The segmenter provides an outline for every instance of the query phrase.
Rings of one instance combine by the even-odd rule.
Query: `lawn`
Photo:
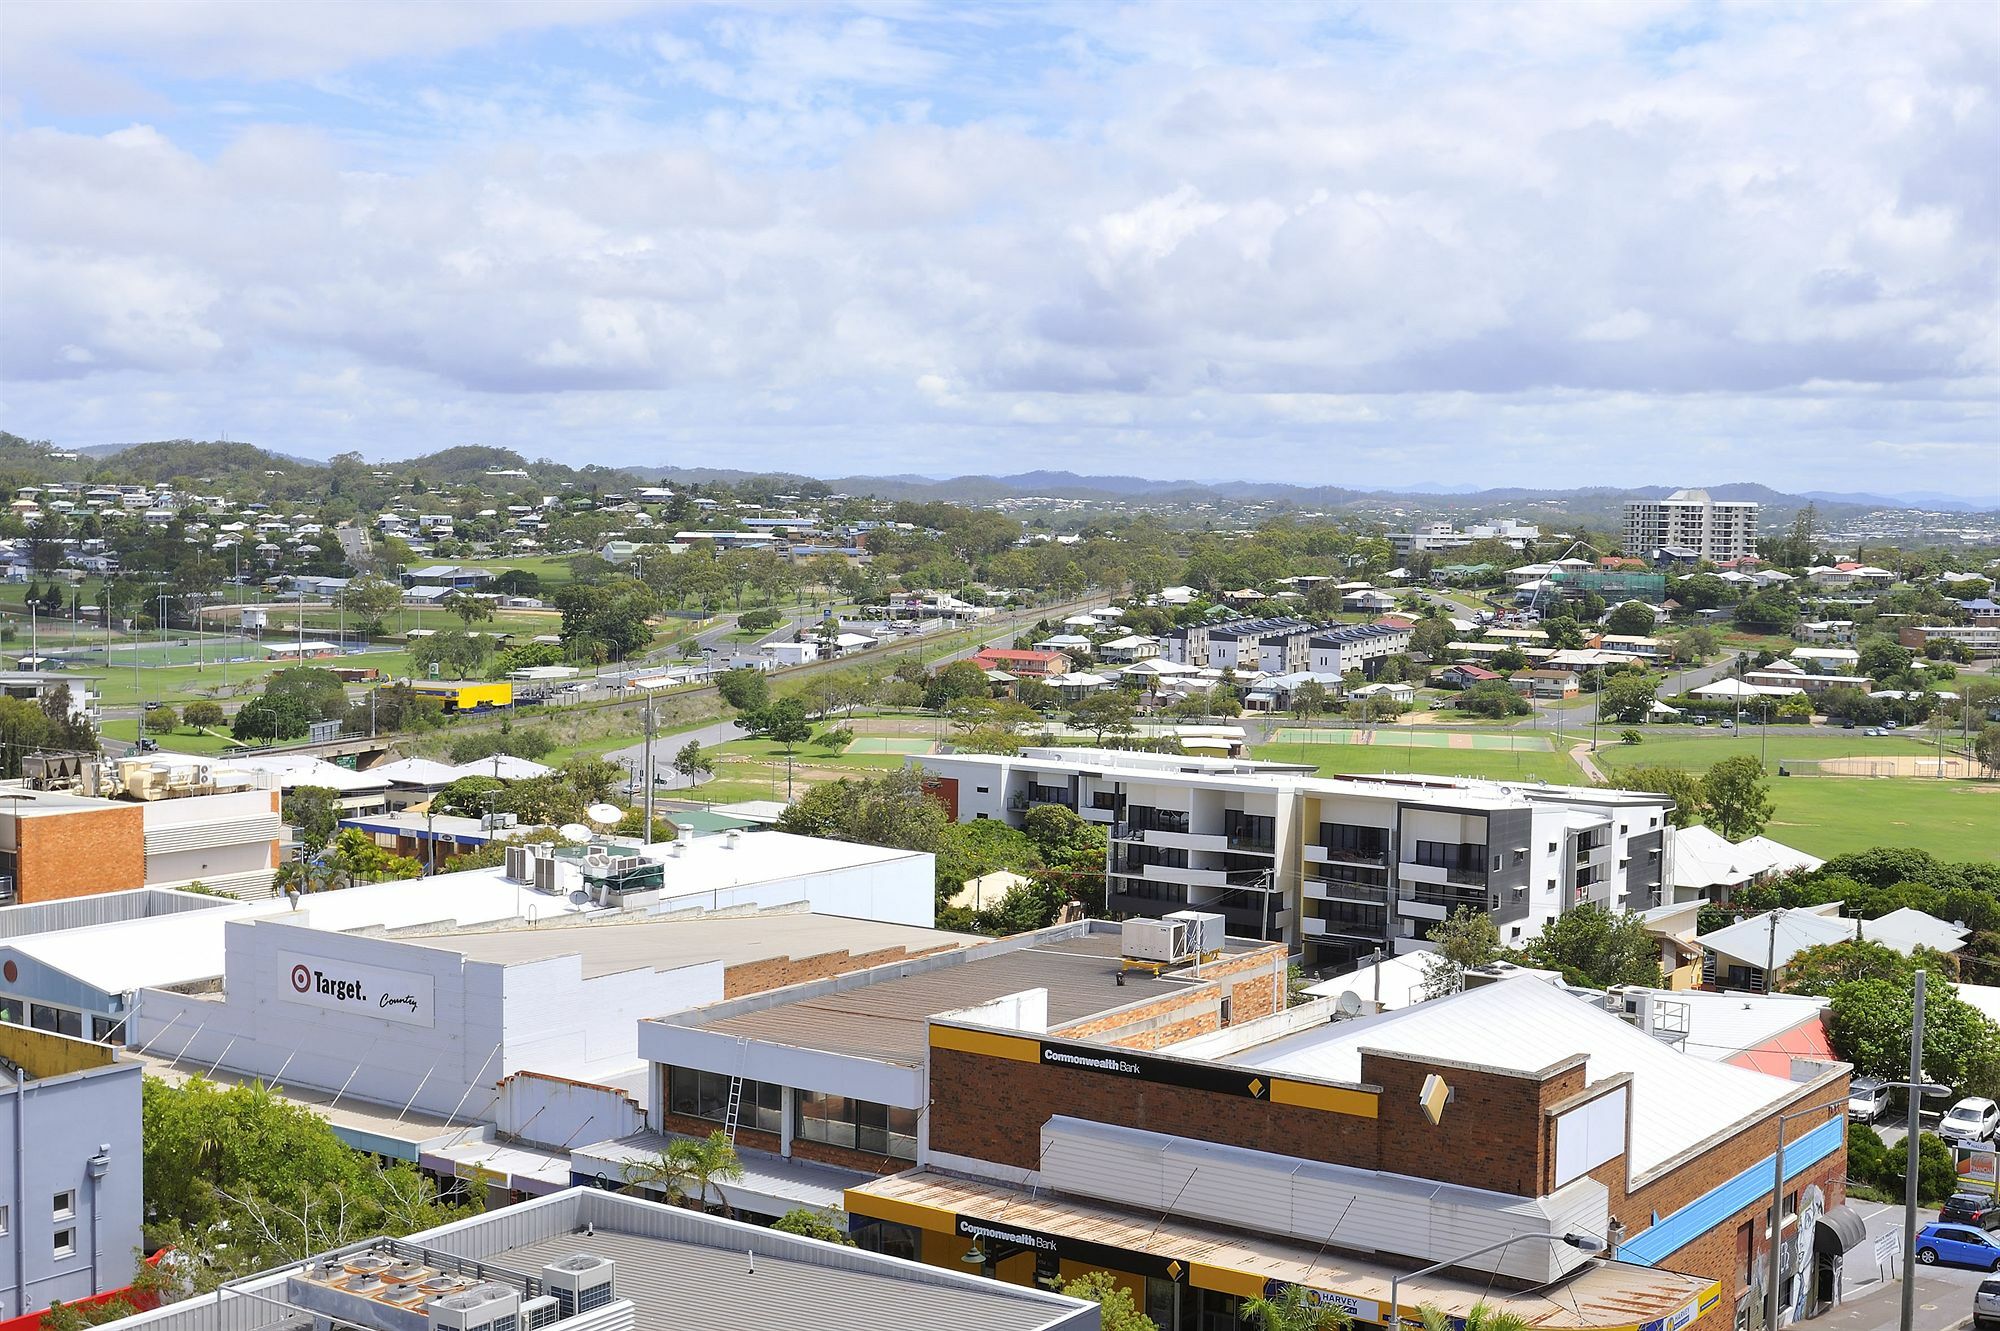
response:
[[[217,754],[229,751],[237,747],[226,731],[215,733],[204,731],[197,732],[183,725],[172,733],[164,735],[148,732],[163,751],[199,755]],[[103,723],[99,729],[105,738],[127,742],[133,742],[139,733],[139,721],[135,719],[113,719]]]
[[[1702,771],[1724,758],[1745,754],[1765,757],[1769,769],[1774,773],[1781,762],[1831,759],[1854,756],[1924,755],[1935,751],[1933,744],[1896,735],[1869,737],[1862,732],[1838,730],[1830,734],[1817,729],[1772,727],[1766,749],[1764,738],[1755,730],[1736,735],[1695,738],[1678,727],[1641,732],[1646,738],[1638,745],[1603,742],[1595,758],[1605,768],[1639,765],[1664,765]],[[1600,726],[1600,741],[1614,741],[1622,727]],[[1673,738],[1655,738],[1663,733]]]
[[[1822,858],[1883,845],[1909,846],[1926,850],[1943,860],[2000,859],[2000,846],[1991,831],[2000,818],[2000,783],[1912,778],[1784,778],[1771,781],[1771,799],[1776,812],[1766,831],[1770,837]]]
[[[1453,749],[1424,745],[1401,745],[1385,734],[1378,743],[1365,745],[1279,744],[1256,746],[1252,751],[1255,758],[1273,761],[1316,764],[1321,775],[1385,773],[1414,773],[1430,775],[1476,777],[1497,780],[1540,780],[1556,783],[1581,783],[1582,775],[1566,754],[1525,748],[1517,752],[1487,749]]]

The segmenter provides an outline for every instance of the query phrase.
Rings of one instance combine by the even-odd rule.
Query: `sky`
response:
[[[566,462],[941,475],[1035,469],[1364,486],[1768,483],[1782,489],[2000,493],[2000,21],[1991,5],[1600,3],[1121,5],[1108,0],[968,6],[893,0],[735,5],[598,0],[14,3],[0,30],[0,428],[68,445],[225,436],[308,457],[355,449],[374,459],[481,443]]]

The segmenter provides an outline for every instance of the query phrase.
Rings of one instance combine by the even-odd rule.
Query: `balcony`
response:
[[[1484,888],[1488,878],[1487,870],[1482,867],[1428,865],[1406,860],[1399,865],[1399,874],[1408,883],[1448,884]]]
[[[1227,838],[1220,834],[1198,833],[1152,829],[1139,829],[1130,833],[1128,839],[1159,847],[1201,851],[1222,851],[1227,849]]]
[[[1331,848],[1323,845],[1309,844],[1304,849],[1304,857],[1308,863],[1354,865],[1363,867],[1386,868],[1388,861],[1387,847],[1377,851],[1364,851]]]
[[[1388,889],[1384,886],[1333,881],[1316,878],[1307,878],[1304,883],[1304,892],[1309,899],[1354,901],[1386,905],[1389,899]]]
[[[1249,837],[1237,835],[1230,835],[1225,838],[1227,850],[1268,855],[1275,854],[1275,842],[1270,839]]]

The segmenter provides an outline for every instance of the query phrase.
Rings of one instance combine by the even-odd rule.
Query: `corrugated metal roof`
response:
[[[537,1273],[544,1264],[584,1250],[613,1259],[615,1294],[633,1302],[638,1331],[768,1331],[772,1328],[814,1328],[818,1331],[881,1331],[886,1326],[917,1331],[1029,1331],[1046,1326],[1060,1310],[996,1282],[989,1289],[952,1287],[903,1281],[869,1272],[808,1265],[758,1254],[753,1272],[747,1252],[600,1231],[589,1237],[559,1234],[492,1255],[498,1265]]]
[[[1631,1168],[1643,1175],[1719,1131],[1778,1105],[1800,1088],[1783,1079],[1678,1052],[1612,1014],[1538,979],[1506,979],[1376,1017],[1314,1028],[1238,1054],[1237,1064],[1349,1083],[1361,1081],[1361,1052],[1366,1049],[1531,1073],[1578,1054],[1587,1055],[1586,1080],[1593,1084],[1624,1071],[1632,1074]]]
[[[1027,990],[1048,991],[1048,1020],[1052,1027],[1119,1006],[1183,990],[1189,982],[1132,972],[1120,988],[1119,934],[1104,932],[1015,951],[701,1023],[703,1029],[795,1047],[867,1057],[913,1067],[921,1065],[927,1044],[926,1024],[929,1017]]]
[[[1327,1247],[1253,1236],[1226,1229],[983,1181],[917,1170],[875,1181],[855,1190],[856,1195],[874,1196],[1139,1253],[1205,1265],[1385,1303],[1398,1265]],[[1696,1298],[1709,1283],[1705,1278],[1598,1260],[1558,1284],[1518,1293],[1495,1288],[1486,1276],[1473,1281],[1436,1274],[1404,1282],[1398,1300],[1406,1308],[1425,1302],[1460,1317],[1481,1301],[1499,1312],[1517,1314],[1540,1331],[1625,1326],[1667,1316]]]

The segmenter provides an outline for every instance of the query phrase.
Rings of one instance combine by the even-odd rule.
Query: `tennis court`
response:
[[[935,744],[932,739],[886,736],[858,736],[845,752],[855,754],[871,753],[905,755],[927,755],[934,752]]]
[[[1273,737],[1273,742],[1287,744],[1346,744],[1498,751],[1548,751],[1552,745],[1546,736],[1531,733],[1447,732],[1409,728],[1372,730],[1280,728]]]

